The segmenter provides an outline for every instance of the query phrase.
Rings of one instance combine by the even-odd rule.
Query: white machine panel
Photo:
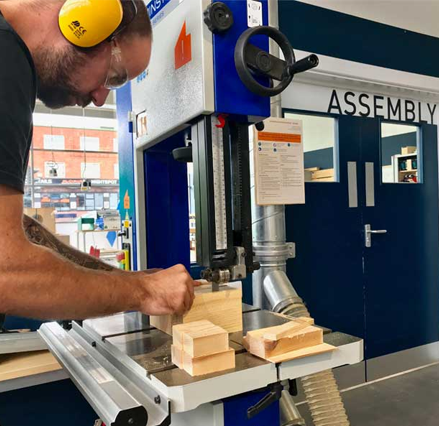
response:
[[[339,347],[333,352],[317,355],[285,362],[279,365],[279,379],[281,380],[292,379],[307,376],[316,373],[342,366],[354,364],[361,362],[364,358],[364,344],[363,340],[357,340]]]
[[[206,403],[241,394],[262,388],[278,380],[276,365],[271,363],[267,363],[262,361],[256,361],[256,366],[249,368],[233,371],[203,380],[195,378],[192,384],[174,382],[171,386],[160,381],[157,374],[151,376],[153,386],[170,400],[172,413],[178,413],[192,410]],[[242,359],[247,358],[251,361],[255,362],[256,358],[246,354],[239,354],[237,357],[237,366],[240,362],[238,358]]]
[[[137,149],[150,147],[171,135],[183,129],[190,120],[204,113],[212,113],[214,108],[213,54],[212,43],[212,34],[203,21],[203,12],[211,0],[170,0],[154,20],[152,61],[147,72],[132,83],[132,95],[133,111],[136,117],[136,126],[135,144]]]

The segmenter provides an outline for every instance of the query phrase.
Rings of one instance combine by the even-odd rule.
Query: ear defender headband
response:
[[[127,20],[124,16],[121,0],[67,0],[61,9],[59,15],[59,27],[64,37],[71,43],[76,46],[83,48],[88,48],[96,46],[106,40],[110,41],[127,27],[133,20],[137,12],[137,8],[134,0],[130,1],[132,8],[132,17],[128,17],[128,22],[122,22]]]

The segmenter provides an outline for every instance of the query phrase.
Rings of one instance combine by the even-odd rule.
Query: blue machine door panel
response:
[[[299,294],[305,301],[311,314],[319,324],[360,337],[364,336],[362,268],[361,223],[360,208],[349,208],[347,162],[358,162],[360,154],[360,145],[352,143],[361,137],[358,119],[350,117],[341,117],[338,121],[339,182],[306,183],[306,205],[287,206],[286,211],[287,239],[296,243],[296,258],[288,263],[287,273]]]
[[[423,170],[423,183],[415,184],[397,184],[381,183],[380,150],[380,122],[376,120],[367,120],[367,126],[363,126],[362,151],[363,162],[374,163],[375,207],[363,206],[363,216],[364,224],[370,224],[373,230],[387,230],[387,234],[373,234],[371,248],[364,248],[364,279],[366,291],[366,356],[371,358],[427,344],[439,340],[439,288],[438,177],[437,130],[436,126],[423,124],[420,128],[421,143],[417,159]],[[364,176],[364,166],[360,173]]]

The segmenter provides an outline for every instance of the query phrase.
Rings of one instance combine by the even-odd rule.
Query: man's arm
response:
[[[36,220],[26,215],[23,215],[23,225],[26,236],[32,243],[49,248],[63,257],[80,266],[90,269],[109,271],[114,271],[118,269],[101,261],[97,258],[82,252],[70,246],[65,244],[61,241],[52,233],[40,223]]]
[[[32,243],[27,239],[22,225],[23,209],[22,194],[8,186],[0,185],[0,312],[8,314],[37,318],[67,319],[72,318],[80,319],[105,315],[128,310],[138,310],[144,313],[157,315],[177,312],[182,313],[191,307],[194,296],[194,282],[184,267],[180,265],[149,275],[135,272],[129,272],[118,274],[100,270],[90,270],[64,259],[49,249]]]

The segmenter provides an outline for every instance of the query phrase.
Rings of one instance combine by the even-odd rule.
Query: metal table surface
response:
[[[322,354],[276,364],[271,363],[247,353],[242,346],[242,332],[231,334],[231,343],[236,350],[236,368],[212,374],[194,377],[172,365],[171,351],[172,337],[156,329],[146,328],[142,317],[134,314],[122,315],[87,321],[82,325],[73,323],[73,329],[68,332],[55,323],[47,323],[41,328],[42,335],[59,361],[68,371],[80,390],[94,405],[95,410],[111,420],[113,410],[116,414],[128,397],[129,404],[125,404],[127,410],[135,403],[140,407],[148,407],[148,412],[155,418],[165,418],[169,405],[173,413],[186,412],[206,403],[263,388],[280,380],[292,379],[347,364],[359,363],[363,358],[362,340],[339,333],[325,334],[325,341],[336,346],[340,349],[328,354]],[[243,320],[245,334],[251,330],[283,324],[289,320],[271,312],[244,307]],[[110,386],[114,391],[111,395],[111,401],[107,401]],[[155,402],[158,394],[160,403]]]
[[[0,354],[9,354],[13,353],[26,352],[39,351],[47,349],[46,345],[37,332],[25,332],[21,333],[0,333]]]
[[[128,357],[130,363],[135,362],[147,376],[153,375],[167,386],[183,386],[222,375],[228,372],[222,372],[197,378],[192,377],[184,371],[177,368],[172,362],[171,349],[172,337],[156,329],[149,329],[138,332],[131,332],[106,338],[104,344],[114,356],[122,357]],[[230,333],[230,344],[236,351],[236,371],[240,371],[246,368],[253,368],[257,366],[267,364],[268,362],[247,354],[243,344],[243,337],[248,331],[280,325],[289,321],[288,319],[268,311],[244,308],[243,319],[243,332]],[[327,332],[324,336],[324,342],[339,347],[362,341],[360,339],[340,333]],[[115,327],[106,327],[112,331]],[[115,321],[120,322],[119,317]]]
[[[83,321],[82,327],[89,332],[99,336],[103,340],[110,337],[132,333],[144,330],[151,330],[153,327],[149,325],[149,317],[138,312],[130,312],[128,313],[122,313],[110,316],[99,318],[91,319]]]

